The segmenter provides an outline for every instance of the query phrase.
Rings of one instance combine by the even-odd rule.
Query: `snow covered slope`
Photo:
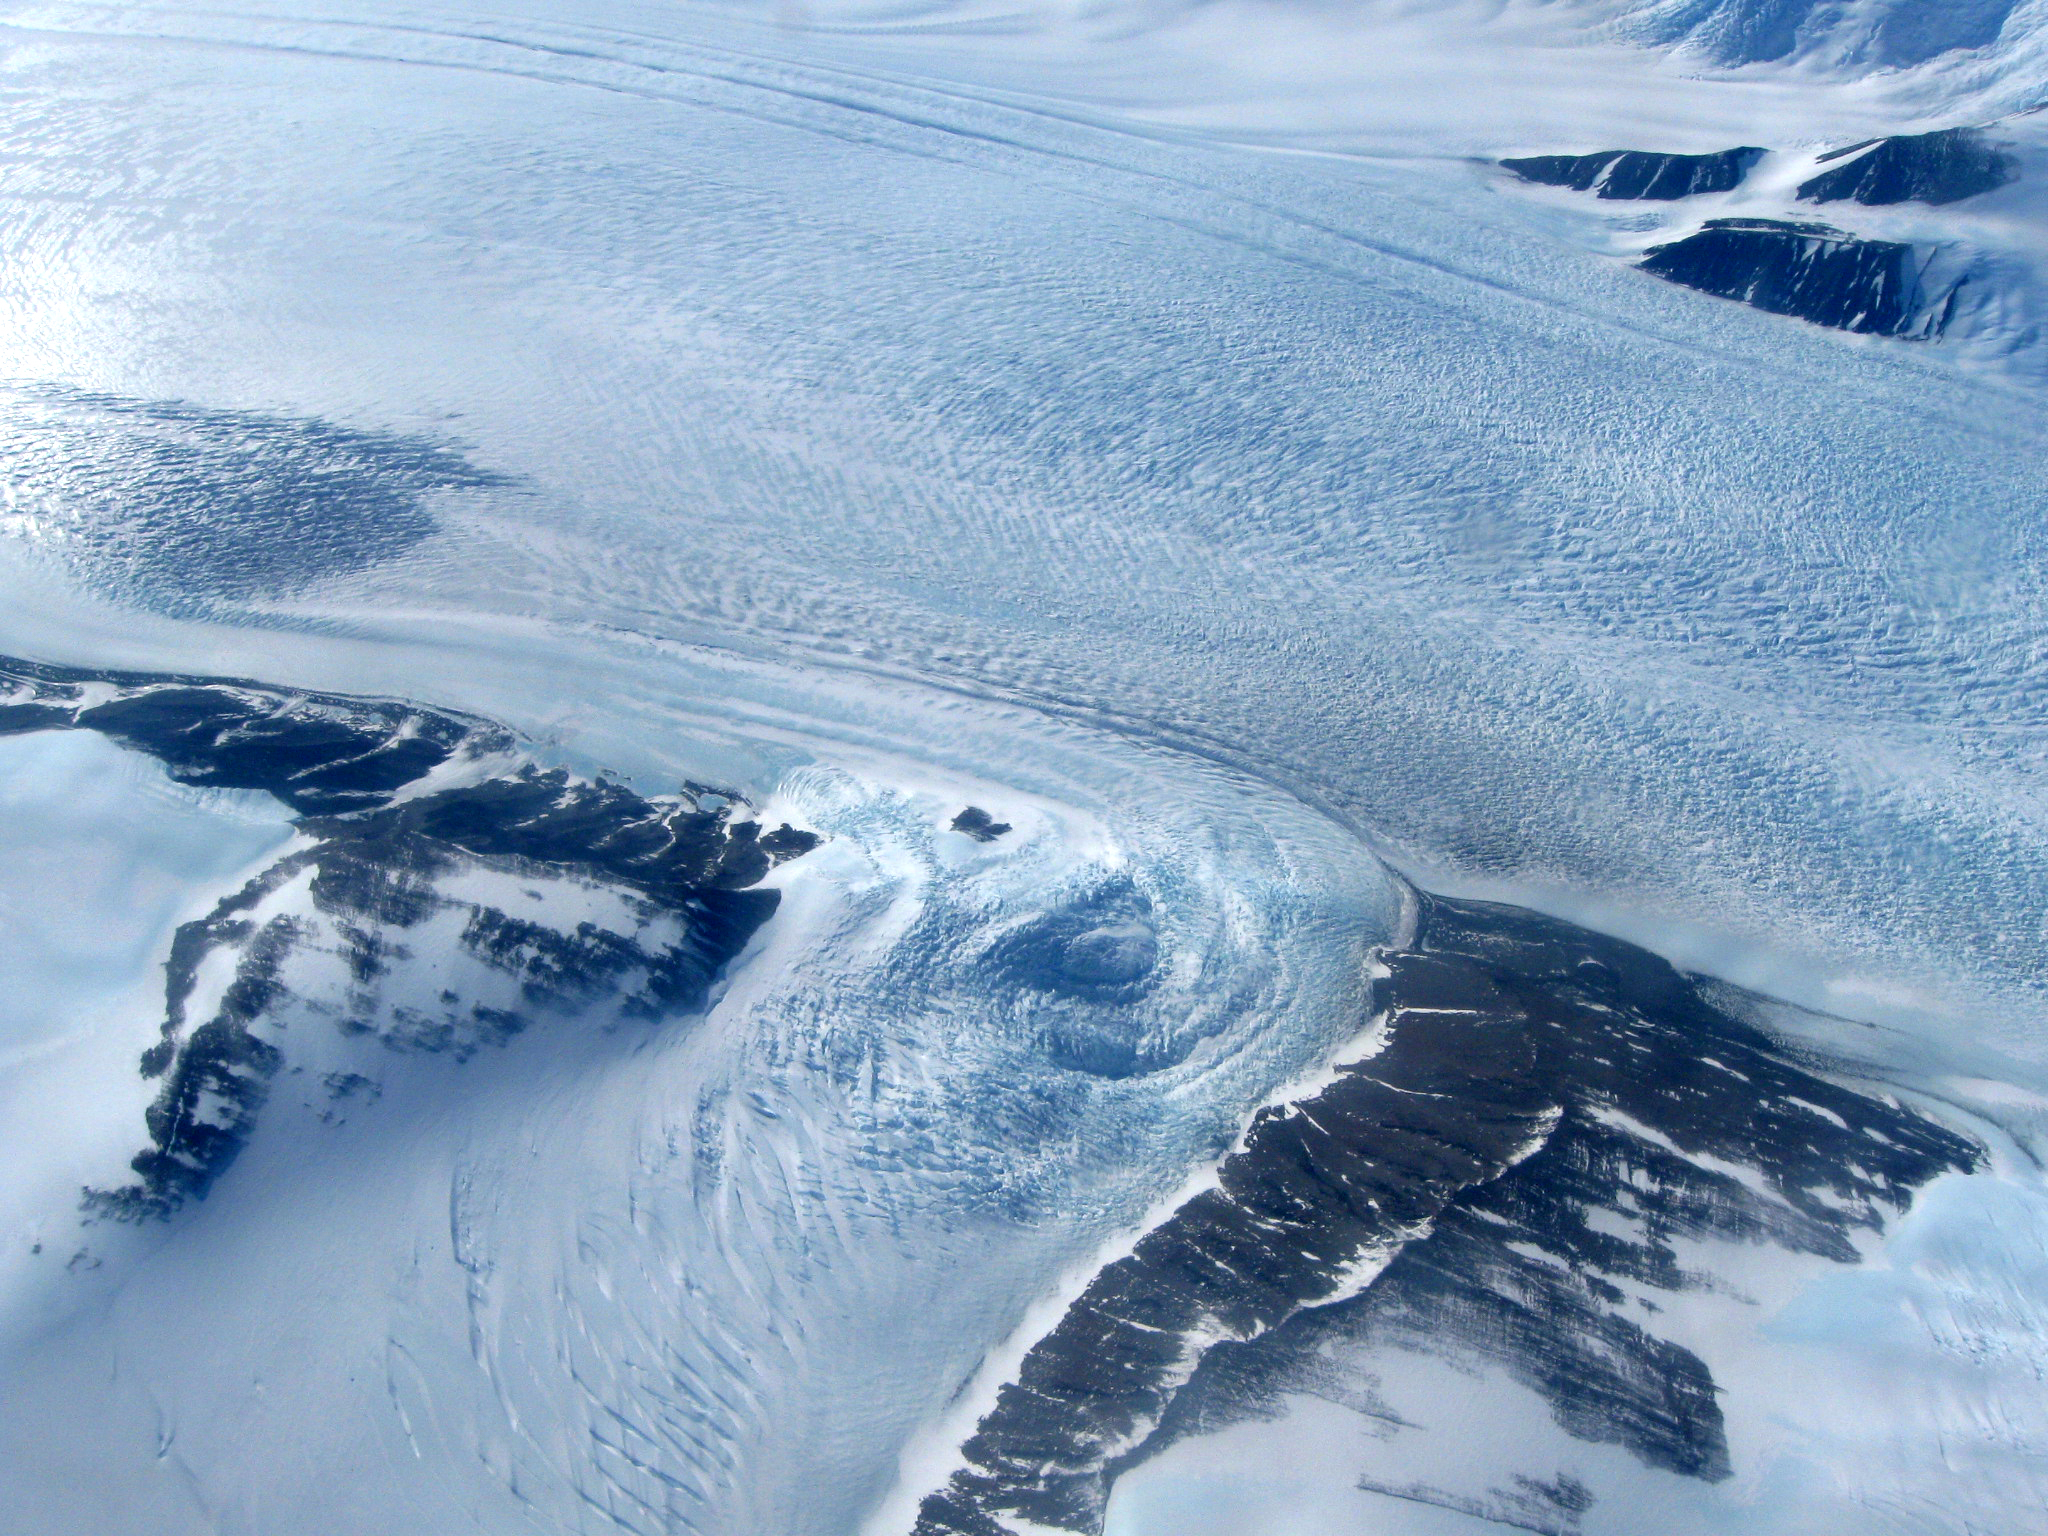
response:
[[[2041,6],[1712,4],[695,4],[260,0],[249,6],[12,3],[0,22],[0,824],[0,1095],[14,1127],[0,1179],[0,1476],[24,1532],[610,1532],[897,1536],[914,1529],[1170,1531],[2029,1531],[2044,1468],[2041,1117],[2048,1100],[2042,298]],[[1133,1401],[1019,1424],[1015,1403],[1064,1371],[1076,1332]],[[1297,1180],[1258,1172],[1337,1101],[1346,1130]],[[1214,1296],[1152,1286],[1162,1253],[1235,1276]]]

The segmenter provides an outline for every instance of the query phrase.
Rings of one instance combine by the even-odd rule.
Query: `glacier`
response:
[[[810,1536],[1841,1532],[2024,1536],[2048,1503],[2048,862],[2042,836],[2048,33],[2040,0],[1211,0],[915,0],[14,3],[0,11],[0,916],[2,1529],[34,1535],[424,1531]]]

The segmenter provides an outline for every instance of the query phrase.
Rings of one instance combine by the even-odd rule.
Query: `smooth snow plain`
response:
[[[1700,1349],[1730,1387],[1738,1476],[1712,1488],[1652,1477],[1587,1530],[2026,1532],[2042,1496],[2048,1042],[2043,419],[2027,273],[1992,333],[1950,347],[1848,338],[1664,285],[1616,260],[1594,214],[1507,186],[1485,156],[1608,148],[1789,150],[2024,113],[2048,92],[2039,4],[1958,6],[1646,5],[492,5],[9,5],[0,15],[0,651],[418,699],[507,722],[545,759],[661,790],[683,777],[730,786],[828,841],[775,876],[784,905],[701,1019],[531,1036],[465,1063],[395,1059],[372,1105],[288,1093],[212,1196],[165,1227],[82,1226],[74,1197],[133,1153],[163,945],[292,834],[261,798],[198,793],[91,741],[25,737],[0,757],[4,949],[0,1462],[22,1532],[690,1531],[748,1536],[874,1536],[942,1471],[964,1392],[1232,1141],[1250,1113],[1361,1033],[1370,948],[1401,933],[1400,883],[1526,902],[1787,1000],[1781,1023],[1986,1140],[1990,1167],[1935,1189],[1861,1270],[1769,1274],[1699,1318]],[[1133,1474],[1111,1508],[1115,1536],[1482,1528],[1359,1492],[1360,1428],[1313,1402],[1283,1423],[1190,1444]],[[1031,915],[1129,888],[1150,901],[1170,966],[1133,1027],[1179,1043],[1167,1071],[1084,1081],[1032,1057],[1028,1008],[975,959]],[[1461,1414],[1472,1455],[1554,1431],[1511,1388],[1417,1384]],[[361,471],[344,529],[320,496],[269,496],[311,422]],[[2032,193],[1956,235],[2028,251]],[[969,802],[1016,828],[986,847],[946,829]]]

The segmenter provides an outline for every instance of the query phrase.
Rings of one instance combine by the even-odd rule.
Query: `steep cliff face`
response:
[[[1556,1536],[1837,1536],[1897,1513],[1916,1535],[2029,1529],[2048,1459],[2044,757],[2048,636],[2048,119],[2037,114],[2041,1],[1127,0],[1045,8],[982,0],[494,0],[430,12],[411,0],[14,11],[0,146],[0,650],[79,665],[0,664],[0,1476],[6,1519],[37,1536],[545,1532],[590,1536],[877,1536],[1047,1527],[1135,1536],[1352,1536],[1486,1520]],[[1590,926],[1418,895],[1489,892]]]
[[[1994,191],[2016,179],[2019,171],[2014,157],[1988,140],[1982,129],[1950,128],[1925,134],[1896,136],[1832,151],[1819,157],[1819,164],[1830,167],[1798,185],[1798,200],[1813,203],[1851,201],[1871,207],[1913,202],[1941,206]]]
[[[1831,329],[1919,341],[1951,338],[1980,355],[2004,353],[2021,370],[2033,367],[2037,327],[2024,320],[2046,290],[2018,231],[2032,227],[2036,197],[2026,169],[2041,152],[2038,127],[2024,115],[1985,127],[1958,127],[1865,140],[1826,150],[1745,148],[1697,155],[1620,151],[1504,158],[1498,163],[1521,181],[1617,202],[1678,205],[1630,220],[1611,216],[1596,224],[1590,207],[1580,227],[1589,244],[1610,256],[1635,256],[1641,270],[1684,286]],[[1805,210],[1823,204],[1842,225],[1814,223]],[[1990,199],[2019,182],[2016,195]]]
[[[1641,268],[1675,282],[1777,314],[1792,316],[1836,329],[1869,334],[1923,338],[1938,336],[1948,320],[1950,293],[1928,295],[1919,278],[1925,255],[1905,243],[1857,238],[1826,226],[1767,220],[1713,219],[1685,239],[1649,249]]]

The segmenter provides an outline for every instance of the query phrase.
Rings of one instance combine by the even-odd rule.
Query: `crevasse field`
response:
[[[253,0],[231,7],[6,2],[0,36],[0,1527],[9,1536],[1480,1536],[2031,1536],[2048,1506],[2048,122],[2045,0],[731,0]],[[1654,197],[1538,160],[1624,150],[1700,180]]]

